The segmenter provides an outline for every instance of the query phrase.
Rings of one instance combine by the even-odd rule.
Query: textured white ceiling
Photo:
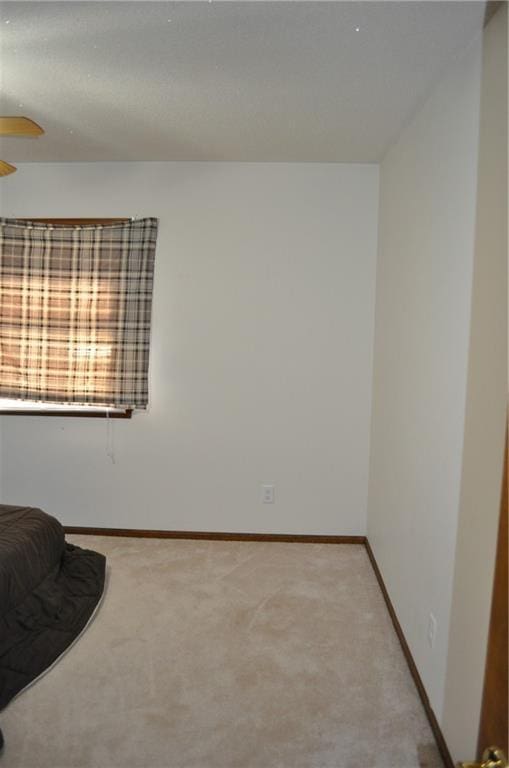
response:
[[[455,56],[482,29],[483,2],[212,2],[5,2],[0,5],[1,113],[31,116],[47,130],[40,139],[3,138],[1,142],[0,157],[13,161],[185,160],[312,161],[377,162]]]

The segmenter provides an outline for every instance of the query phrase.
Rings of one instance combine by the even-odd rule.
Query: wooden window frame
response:
[[[65,409],[52,409],[49,402],[47,407],[33,408],[14,407],[10,409],[0,408],[0,416],[39,416],[89,418],[105,418],[128,419],[132,417],[133,409],[126,408],[113,410],[109,408],[100,409],[95,405],[76,407],[70,406]],[[119,223],[129,221],[127,217],[117,218],[54,218],[24,217],[17,220],[50,224],[57,226],[81,226]]]

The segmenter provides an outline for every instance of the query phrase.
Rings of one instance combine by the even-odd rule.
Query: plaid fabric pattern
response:
[[[158,221],[152,218],[105,225],[60,226],[0,218],[0,397],[60,403],[85,404],[144,409],[148,402],[148,370],[153,274]]]

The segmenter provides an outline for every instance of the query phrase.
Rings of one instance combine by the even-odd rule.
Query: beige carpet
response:
[[[109,584],[102,607],[86,633],[48,674],[19,696],[0,715],[6,743],[1,768],[438,768],[442,764],[363,546],[152,540],[73,536],[70,541],[106,553],[110,568]]]

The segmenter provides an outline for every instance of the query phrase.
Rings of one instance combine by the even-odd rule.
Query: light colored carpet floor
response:
[[[71,542],[105,553],[109,564],[109,585],[99,613],[79,641],[48,674],[14,700],[0,715],[6,743],[1,768],[440,768],[442,763],[364,548],[359,545],[336,545],[158,540],[72,536]]]

